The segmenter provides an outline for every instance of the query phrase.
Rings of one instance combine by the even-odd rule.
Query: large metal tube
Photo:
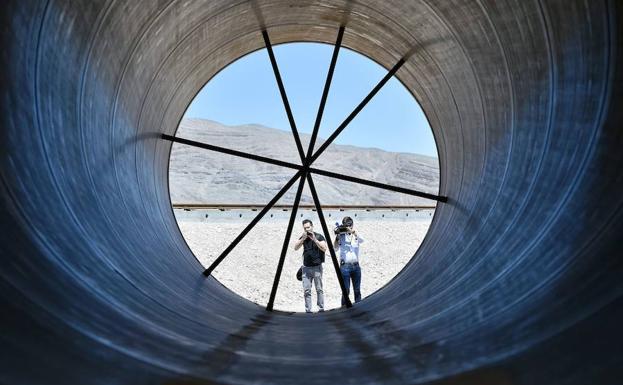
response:
[[[13,384],[210,383],[355,383],[602,384],[617,384],[623,373],[621,236],[623,228],[623,131],[621,127],[621,3],[614,1],[291,1],[8,1],[2,4],[1,108],[2,258],[0,285],[2,359],[0,382]],[[428,236],[416,256],[390,284],[355,307],[311,316],[266,311],[201,275],[202,267],[185,245],[172,213],[167,185],[170,142],[159,140],[160,133],[173,134],[188,103],[207,80],[230,62],[263,46],[261,30],[266,27],[274,44],[291,41],[333,42],[340,24],[347,26],[342,44],[390,68],[401,58],[409,57],[397,75],[421,103],[437,138],[441,169],[441,193],[450,199],[439,206]]]

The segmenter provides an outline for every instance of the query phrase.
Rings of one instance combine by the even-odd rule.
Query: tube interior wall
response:
[[[621,248],[623,193],[623,134],[621,123],[621,4],[614,1],[329,1],[73,1],[41,2],[7,1],[2,12],[1,195],[3,264],[0,277],[3,359],[0,382],[13,383],[299,383],[303,384],[342,383],[614,384],[623,375]],[[210,78],[235,59],[263,47],[261,30],[266,27],[274,44],[297,41],[334,43],[340,24],[346,27],[343,44],[390,69],[403,56],[408,59],[397,75],[423,107],[437,140],[441,177],[440,194],[450,197],[448,203],[439,204],[427,238],[406,268],[384,288],[353,308],[309,316],[268,311],[234,294],[212,278],[207,278],[178,230],[168,194],[168,165],[171,143],[160,139],[162,133],[173,135],[188,104]]]

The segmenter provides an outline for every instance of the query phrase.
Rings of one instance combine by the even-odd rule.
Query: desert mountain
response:
[[[172,203],[197,203],[266,204],[294,174],[294,170],[175,143],[172,149],[170,164],[170,190]],[[436,158],[422,155],[389,152],[378,149],[333,144],[314,162],[314,167],[379,182],[436,194],[438,190],[439,180],[438,162]],[[258,125],[227,126],[213,121],[198,119],[184,119],[177,132],[177,136],[201,142],[298,164],[300,161],[292,133]],[[356,184],[322,176],[314,176],[314,182],[322,204],[353,205],[434,205],[434,201]],[[280,200],[279,204],[291,204],[294,198],[298,182]],[[303,203],[314,203],[306,186],[302,199]],[[302,146],[306,151],[311,135],[301,134]],[[318,137],[316,150],[324,140]]]

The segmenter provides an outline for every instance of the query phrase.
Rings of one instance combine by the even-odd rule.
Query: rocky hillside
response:
[[[173,203],[203,203],[260,204],[268,202],[296,171],[289,169],[175,143],[172,149],[170,164],[170,190]],[[314,167],[393,185],[434,193],[438,193],[439,175],[437,158],[420,155],[389,152],[377,149],[332,144],[315,163]],[[294,163],[300,163],[292,133],[258,125],[226,126],[213,121],[197,119],[184,119],[176,136]],[[367,205],[433,205],[433,201],[401,194],[321,176],[314,176],[314,181],[322,204]],[[279,203],[291,204],[295,196],[297,185],[295,184]],[[302,199],[303,203],[313,203],[311,196],[306,186]],[[302,134],[303,146],[306,150],[311,135]],[[316,149],[324,141],[320,137],[316,145]]]

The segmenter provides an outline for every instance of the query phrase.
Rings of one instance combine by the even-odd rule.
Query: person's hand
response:
[[[303,232],[299,238],[299,240],[302,240],[308,237],[308,233],[307,232]]]
[[[316,241],[315,233],[313,232],[312,232],[308,234],[308,236],[312,241]]]
[[[350,230],[350,234],[354,235],[356,237],[357,235],[356,230],[355,230],[351,228]]]

